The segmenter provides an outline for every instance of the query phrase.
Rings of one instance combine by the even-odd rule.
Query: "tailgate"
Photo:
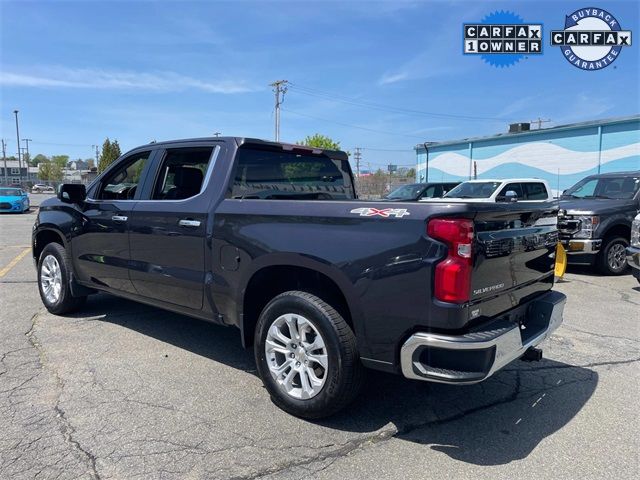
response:
[[[472,303],[503,297],[500,310],[516,306],[525,298],[550,289],[553,284],[553,277],[555,258],[555,248],[558,241],[557,224],[557,206],[548,203],[538,204],[503,205],[504,211],[480,211],[474,219],[475,244],[470,297]]]

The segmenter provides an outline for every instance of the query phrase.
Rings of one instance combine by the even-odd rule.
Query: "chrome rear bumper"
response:
[[[444,383],[467,384],[480,382],[523,355],[528,348],[536,346],[551,334],[562,322],[566,296],[558,292],[551,291],[526,305],[518,307],[501,318],[492,321],[463,335],[448,335],[419,332],[411,335],[401,348],[401,367],[403,375],[408,378]],[[516,322],[517,317],[522,321]]]

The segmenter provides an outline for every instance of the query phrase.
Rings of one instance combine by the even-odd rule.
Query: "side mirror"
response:
[[[59,186],[57,197],[60,201],[67,203],[73,204],[77,204],[81,203],[85,200],[86,196],[86,189],[85,185],[81,184],[63,184]]]
[[[510,190],[506,192],[504,196],[500,196],[496,197],[496,201],[507,202],[507,203],[516,202],[518,201],[518,197],[516,192],[512,190]]]
[[[505,195],[505,198],[507,202],[517,202],[518,200],[518,196],[516,192],[512,190],[508,191],[507,191]]]

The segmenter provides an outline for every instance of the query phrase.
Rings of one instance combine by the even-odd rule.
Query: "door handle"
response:
[[[195,227],[199,227],[201,223],[199,220],[183,219],[178,222],[181,227],[189,227],[193,228]]]
[[[110,219],[115,222],[126,222],[128,219],[128,217],[126,216],[115,215]]]

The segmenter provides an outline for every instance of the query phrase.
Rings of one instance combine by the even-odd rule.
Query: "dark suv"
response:
[[[560,198],[560,208],[558,220],[560,239],[567,251],[571,263],[583,263],[594,265],[601,273],[609,275],[618,275],[623,273],[627,267],[625,251],[631,237],[631,224],[640,207],[640,171],[610,173],[588,176],[564,192]]]

